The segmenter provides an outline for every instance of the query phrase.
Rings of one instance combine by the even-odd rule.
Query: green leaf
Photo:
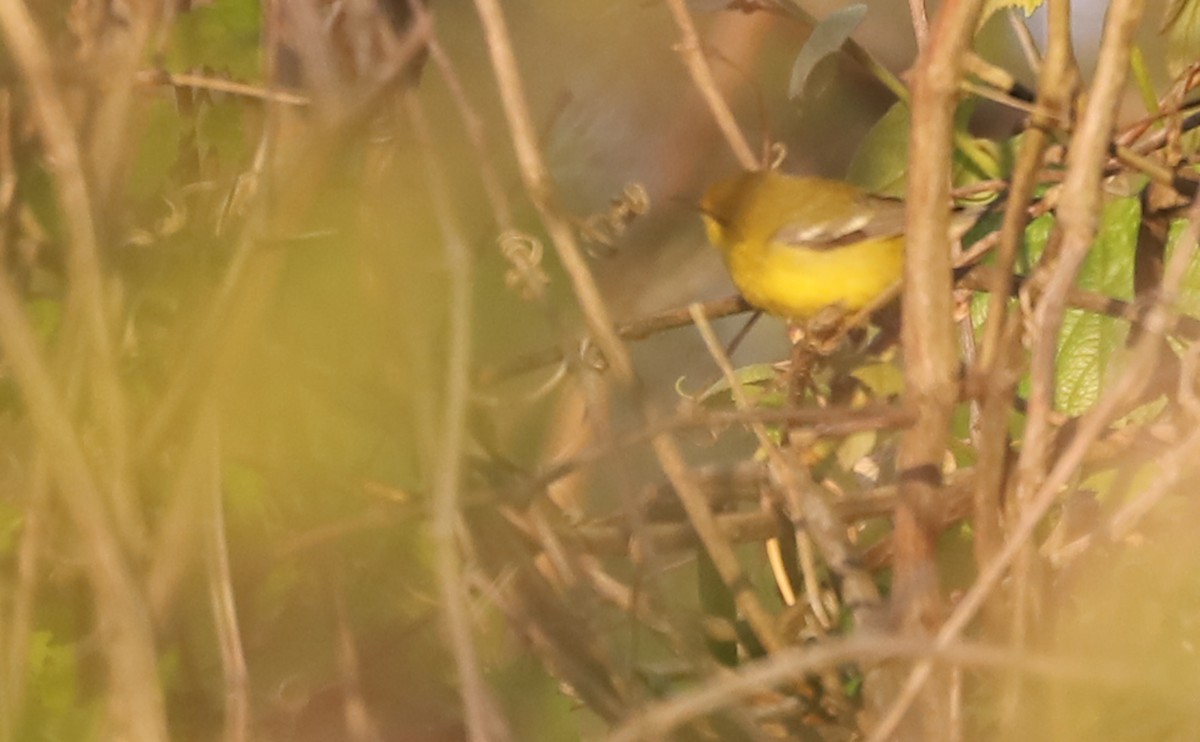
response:
[[[251,525],[259,527],[268,522],[270,507],[266,481],[261,472],[250,466],[232,460],[222,467],[222,486],[224,507],[230,523],[234,525]]]
[[[68,712],[75,707],[77,699],[76,676],[76,661],[74,649],[69,644],[55,644],[53,634],[47,631],[36,631],[31,638],[28,654],[28,667],[29,685],[39,708],[49,714]]]
[[[56,334],[61,325],[63,310],[62,303],[56,300],[39,298],[30,300],[27,305],[30,322],[35,332],[41,341],[48,344]]]
[[[1164,21],[1160,32],[1167,40],[1166,56],[1167,67],[1172,77],[1179,77],[1196,58],[1200,45],[1200,3],[1195,0],[1172,0],[1164,15]]]
[[[1058,348],[1056,390],[1056,408],[1067,414],[1079,414],[1094,404],[1107,380],[1107,371],[1115,354],[1123,347],[1128,330],[1128,323],[1110,317],[1069,309],[1065,316]],[[1141,211],[1138,199],[1131,197],[1112,201],[1105,206],[1096,240],[1083,265],[1079,278],[1080,287],[1124,299],[1132,298],[1133,257]]]
[[[217,0],[210,5],[195,8],[188,12],[180,14],[174,26],[174,32],[168,54],[169,66],[176,71],[206,68],[225,71],[242,80],[258,79],[260,68],[259,62],[261,10],[258,0]]]
[[[852,159],[847,175],[849,181],[874,194],[899,197],[903,195],[907,170],[910,121],[909,107],[903,101],[894,104],[870,130]]]
[[[130,181],[130,195],[137,200],[144,200],[161,193],[165,184],[177,161],[182,130],[179,113],[167,98],[156,98],[149,101],[145,114],[145,124],[137,140]]]
[[[846,437],[837,448],[836,455],[839,466],[846,471],[852,470],[858,462],[869,455],[874,449],[878,440],[878,432],[869,430],[854,433]]]
[[[1027,18],[1039,7],[1043,4],[1044,0],[988,0],[980,20],[981,25],[993,14],[999,10],[1007,8],[1018,8],[1022,10]]]
[[[875,194],[900,198],[905,195],[910,129],[910,110],[906,102],[901,101],[894,104],[870,130],[852,159],[847,175],[849,181]],[[953,161],[953,183],[957,186],[969,185],[982,179],[998,178],[1011,171],[1017,137],[999,142],[971,136],[967,131],[974,107],[969,99],[957,108],[956,115],[955,149]],[[992,196],[983,196],[981,200],[989,200]]]
[[[7,500],[0,500],[0,555],[7,557],[11,556],[15,551],[17,542],[17,537],[25,520],[24,515],[24,510],[15,503]]]
[[[794,62],[789,83],[788,96],[794,102],[799,102],[803,95],[805,87],[812,72],[824,59],[839,52],[843,45],[862,21],[868,9],[864,3],[850,5],[831,14],[814,27],[812,33],[801,49]]]
[[[904,392],[904,374],[894,363],[884,362],[863,364],[852,371],[852,376],[862,383],[871,392],[874,397],[883,399],[898,396]]]
[[[734,376],[747,394],[752,397],[751,388],[772,382],[777,376],[777,371],[772,364],[762,363],[764,364],[752,364],[735,370]],[[730,385],[723,377],[694,397],[694,401],[702,404],[712,400],[716,396],[730,393]],[[680,391],[680,395],[687,396],[684,392]],[[681,386],[677,384],[677,391]]]

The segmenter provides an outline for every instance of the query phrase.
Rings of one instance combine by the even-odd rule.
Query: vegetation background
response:
[[[0,0],[0,740],[221,740],[904,739],[1196,739],[1197,566],[1197,352],[1193,142],[1200,14],[1191,0],[1109,2],[1105,19],[1078,12],[1073,43],[1065,0],[1039,10],[1040,40],[1024,36],[1026,2],[799,3],[792,0],[522,3],[380,0]],[[784,322],[764,317],[725,355],[746,320],[715,252],[703,244],[696,204],[706,182],[763,163],[875,185],[910,184],[910,243],[900,350],[863,350],[864,330],[832,350],[791,343]],[[960,252],[945,249],[952,169],[960,198],[1003,195]],[[968,60],[968,46],[1036,92],[1036,105]]]

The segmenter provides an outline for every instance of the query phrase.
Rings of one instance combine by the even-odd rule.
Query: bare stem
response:
[[[717,125],[740,164],[747,170],[757,169],[759,164],[718,87],[703,52],[701,39],[683,0],[667,0],[667,4],[678,27],[682,38],[678,48],[696,87],[704,99]]]
[[[535,127],[532,122],[505,19],[497,0],[475,0],[476,9],[483,25],[488,49],[521,173],[527,192],[542,218],[565,271],[568,275],[592,336],[619,381],[627,385],[633,383],[634,371],[628,351],[615,332],[609,311],[590,272],[569,222],[561,216],[553,182],[540,151]]]
[[[473,262],[454,215],[446,177],[436,153],[429,123],[417,98],[409,94],[405,99],[406,109],[420,143],[436,217],[442,236],[450,285],[448,339],[445,379],[444,417],[441,422],[441,440],[437,450],[432,527],[436,549],[436,569],[443,613],[462,689],[468,736],[474,742],[508,740],[510,734],[484,679],[471,628],[467,593],[457,539],[466,420],[469,398]]]

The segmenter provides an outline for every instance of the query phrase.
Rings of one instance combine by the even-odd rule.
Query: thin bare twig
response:
[[[81,537],[81,546],[100,615],[104,617],[110,688],[110,711],[114,726],[136,742],[164,742],[167,738],[165,711],[157,674],[153,635],[146,607],[117,541],[99,489],[79,441],[39,349],[36,337],[7,273],[0,270],[0,343],[33,423],[49,457],[55,461],[53,475],[68,514]]]
[[[445,264],[450,283],[448,345],[444,376],[446,385],[440,443],[437,450],[432,531],[436,548],[435,561],[442,609],[461,687],[469,739],[477,742],[508,740],[511,735],[483,676],[471,628],[467,593],[457,539],[467,410],[469,404],[473,260],[454,215],[449,188],[423,108],[415,96],[406,95],[405,108],[421,146],[428,184],[445,252]]]
[[[679,499],[698,538],[711,559],[721,579],[729,588],[739,611],[767,653],[781,650],[785,645],[775,620],[759,600],[731,544],[721,529],[710,504],[704,497],[696,481],[695,474],[686,464],[675,440],[669,434],[660,434],[650,440],[656,455]]]
[[[382,742],[383,738],[370,714],[362,688],[359,654],[343,590],[340,584],[331,584],[329,588],[332,592],[337,626],[337,658],[341,683],[345,686],[343,712],[348,742]]]
[[[1010,27],[1016,37],[1029,69],[1040,76],[1041,55],[1038,49],[1037,44],[1022,12],[1014,8],[1009,8],[1006,13]]]
[[[1008,427],[1018,375],[1011,366],[1019,338],[1020,319],[1018,310],[1010,310],[1016,260],[1029,218],[1029,204],[1039,183],[1052,128],[1066,118],[1077,77],[1070,41],[1066,3],[1054,3],[1049,10],[1054,31],[1051,35],[1047,58],[1040,69],[1038,103],[1023,137],[999,235],[995,271],[989,274],[987,285],[990,295],[978,368],[979,375],[987,380],[980,425],[979,453],[980,485],[976,498],[974,553],[978,565],[986,564],[998,550],[1000,543],[1000,500],[1008,463]]]
[[[625,385],[633,384],[634,370],[627,350],[615,332],[609,311],[585,261],[570,223],[562,217],[554,185],[538,145],[538,138],[529,111],[505,19],[497,0],[474,0],[484,30],[487,45],[523,181],[530,197],[540,214],[571,283],[591,335],[618,379]]]
[[[1036,305],[1031,319],[1035,341],[1031,350],[1029,407],[1022,451],[1018,463],[1017,496],[1020,501],[1043,480],[1049,449],[1045,448],[1050,432],[1048,417],[1054,405],[1054,370],[1059,332],[1066,307],[1066,296],[1092,243],[1096,231],[1101,203],[1101,174],[1108,155],[1119,98],[1124,88],[1128,68],[1132,33],[1136,30],[1145,3],[1141,0],[1125,0],[1110,7],[1094,84],[1067,155],[1067,172],[1057,213],[1062,239],[1057,263],[1046,266],[1049,274],[1044,293]]]
[[[1105,688],[1126,688],[1137,682],[1125,667],[1071,658],[1017,654],[1005,648],[960,643],[940,646],[932,642],[887,636],[856,636],[804,647],[795,647],[746,665],[735,673],[719,676],[688,691],[674,696],[631,718],[608,737],[608,742],[630,742],[667,738],[672,730],[698,717],[710,714],[757,692],[764,691],[822,669],[854,662],[862,663],[901,659],[929,658],[941,664],[985,668],[1011,668],[1032,675]]]
[[[663,331],[692,325],[688,307],[678,307],[641,319],[622,324],[617,327],[618,337],[627,340],[641,340]],[[524,355],[495,367],[484,368],[479,374],[479,384],[487,385],[544,366],[562,361],[564,357],[561,348],[549,348],[544,350]],[[739,294],[703,304],[707,319],[715,319],[754,310]]]
[[[1194,199],[1188,213],[1185,230],[1179,237],[1163,274],[1162,284],[1155,307],[1146,319],[1146,334],[1150,338],[1141,338],[1133,352],[1146,349],[1148,360],[1140,364],[1149,371],[1162,349],[1161,340],[1170,322],[1175,302],[1197,250],[1200,239],[1200,197]],[[1127,534],[1134,526],[1165,494],[1184,473],[1193,467],[1187,465],[1195,461],[1194,454],[1200,442],[1193,434],[1182,444],[1158,461],[1161,471],[1155,482],[1137,497],[1124,504],[1111,518],[1109,527],[1113,536],[1119,538]],[[1193,377],[1184,374],[1181,383],[1191,386]]]
[[[838,518],[831,504],[822,498],[815,483],[801,480],[792,463],[787,461],[761,422],[753,422],[750,426],[770,463],[771,471],[784,493],[788,512],[798,539],[810,534],[820,549],[830,569],[842,579],[844,596],[859,629],[868,630],[880,623],[878,612],[881,600],[872,576],[857,566],[859,560],[845,535],[845,523]],[[751,406],[729,360],[698,305],[694,303],[690,309],[695,323],[712,357],[723,373],[740,410],[749,410]],[[810,588],[815,581],[811,578],[812,570],[805,569],[805,576]],[[810,594],[809,601],[819,600],[819,594]],[[813,611],[821,615],[819,607]]]
[[[191,73],[173,73],[162,70],[145,70],[138,74],[138,81],[144,85],[148,85],[193,88],[227,94],[244,98],[281,104],[298,107],[307,107],[312,103],[307,96],[289,90],[277,90],[227,79]]]
[[[493,161],[492,150],[483,121],[470,99],[453,63],[435,37],[429,41],[430,56],[438,68],[456,106],[478,158],[481,179],[500,233],[513,229],[514,221],[507,195]]]
[[[919,50],[924,48],[927,42],[929,31],[929,24],[925,4],[925,0],[909,0],[909,9],[913,27],[916,43]]]
[[[124,393],[120,386],[108,307],[104,294],[95,213],[78,137],[53,72],[53,64],[43,36],[22,0],[0,0],[0,27],[9,51],[23,72],[36,113],[46,155],[45,161],[55,174],[55,183],[70,237],[69,266],[72,319],[84,323],[95,360],[88,365],[95,384],[94,403],[99,411],[107,439],[104,479],[100,491],[110,505],[122,535],[136,548],[144,544],[145,528],[134,507],[128,469],[128,419]]]
[[[230,568],[222,492],[221,452],[217,414],[214,409],[205,409],[198,423],[198,434],[203,440],[202,465],[205,471],[193,480],[193,486],[201,490],[197,499],[208,504],[208,524],[204,549],[214,627],[218,638],[225,688],[225,719],[224,742],[244,742],[248,739],[251,714],[249,692],[249,676],[239,624]]]
[[[757,169],[759,164],[727,104],[719,90],[704,55],[701,40],[685,4],[684,0],[667,0],[667,5],[683,38],[677,48],[680,52],[696,87],[704,99],[716,123],[741,166],[747,170]]]
[[[29,656],[27,649],[32,632],[40,575],[38,569],[41,561],[51,513],[50,502],[51,481],[47,456],[43,448],[38,448],[32,459],[24,504],[21,538],[16,557],[16,579],[11,598],[12,607],[5,635],[0,638],[4,643],[0,650],[0,656],[7,655],[7,660],[0,669],[3,674],[0,686],[0,742],[13,742],[23,716]]]

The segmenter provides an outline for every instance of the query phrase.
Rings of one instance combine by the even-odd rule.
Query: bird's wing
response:
[[[787,224],[773,235],[771,242],[816,249],[832,248],[871,238],[887,238],[902,234],[904,229],[904,207],[903,202],[864,194],[859,201],[858,207],[850,214],[831,219]]]

